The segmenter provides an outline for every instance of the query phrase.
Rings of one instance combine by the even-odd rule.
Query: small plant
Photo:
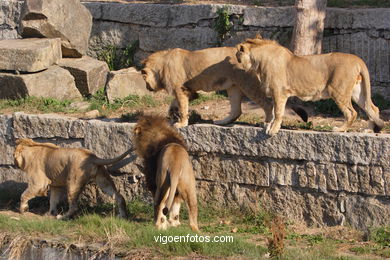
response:
[[[286,236],[285,224],[281,217],[278,216],[273,219],[271,223],[270,228],[272,234],[272,238],[268,238],[268,250],[270,254],[270,257],[277,257],[281,256],[284,252],[284,240]]]
[[[123,51],[119,50],[116,46],[112,45],[108,45],[104,47],[100,53],[98,53],[98,59],[106,62],[110,70],[118,70],[120,69],[129,67],[134,65],[134,56],[139,46],[139,41],[137,40],[128,45]]]
[[[115,65],[116,51],[116,47],[112,45],[108,45],[104,47],[103,47],[102,51],[99,52],[97,56],[98,59],[106,62],[108,66],[110,71],[115,70]]]
[[[390,247],[390,226],[386,227],[381,227],[373,229],[370,235],[370,240],[371,240],[380,245]]]
[[[218,46],[221,46],[223,42],[230,33],[230,29],[231,30],[233,25],[230,21],[230,15],[227,5],[223,7],[218,9],[217,12],[218,17],[217,18],[215,23],[214,28],[218,34]]]

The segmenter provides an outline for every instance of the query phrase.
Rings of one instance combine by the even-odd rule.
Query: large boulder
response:
[[[117,99],[121,99],[126,97],[130,95],[139,95],[141,96],[152,93],[146,89],[146,84],[140,72],[138,72],[135,68],[131,67],[131,68],[119,70],[120,71],[111,71],[109,74],[106,87],[106,92],[108,100],[112,103]]]
[[[22,11],[20,28],[22,37],[27,38],[32,37],[61,38],[62,50],[63,57],[76,57],[78,58],[85,54],[88,47],[88,43],[92,25],[92,17],[89,11],[81,4],[79,0],[58,0],[54,1],[46,0],[26,0]]]
[[[24,72],[37,72],[48,68],[55,63],[61,58],[61,43],[59,38],[53,39],[42,39],[35,38],[31,39],[13,39],[0,41],[0,70],[14,70]]]
[[[77,87],[82,95],[87,96],[95,93],[100,88],[105,86],[109,69],[107,63],[102,61],[97,60],[87,56],[83,56],[85,57],[74,59],[76,58],[65,58],[59,61],[58,65],[65,69],[69,71],[75,79]]]
[[[30,96],[60,99],[58,100],[81,98],[81,94],[76,87],[73,76],[66,70],[58,66],[52,66],[46,70],[36,73],[15,75],[10,73],[0,73],[0,96],[1,99],[11,98],[22,98]]]

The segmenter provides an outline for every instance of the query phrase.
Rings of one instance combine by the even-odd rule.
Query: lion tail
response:
[[[165,204],[165,206],[163,210],[163,214],[166,215],[167,215],[171,208],[176,194],[177,187],[180,177],[182,173],[183,167],[180,167],[180,169],[174,169],[180,172],[170,172],[170,186],[168,198]]]
[[[133,151],[134,151],[134,148],[131,148],[122,154],[117,157],[111,159],[107,159],[95,158],[93,161],[94,164],[97,165],[101,166],[104,165],[108,165],[113,164],[123,159],[124,158]]]
[[[362,78],[362,88],[363,88],[359,96],[359,98],[355,98],[354,100],[367,114],[370,120],[373,121],[374,125],[374,132],[380,132],[380,131],[384,126],[384,122],[380,119],[379,114],[379,110],[373,103],[371,99],[371,89],[370,78],[369,74],[368,69],[364,62],[362,62],[360,75]]]

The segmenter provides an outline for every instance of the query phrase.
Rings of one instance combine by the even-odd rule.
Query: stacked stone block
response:
[[[187,140],[196,176],[199,201],[203,201],[224,207],[262,208],[286,217],[288,219],[319,226],[348,225],[364,230],[380,225],[389,225],[390,201],[390,135],[384,134],[343,133],[345,134],[282,130],[277,136],[271,137],[265,136],[263,128],[238,126],[230,127],[221,127],[210,125],[192,125],[180,130]],[[10,171],[15,171],[12,158],[14,138],[26,137],[70,147],[83,147],[91,150],[101,158],[112,158],[132,147],[132,129],[135,124],[93,120],[87,121],[70,118],[46,115],[29,115],[17,113],[12,116],[0,117],[3,126],[0,130],[1,139],[0,152],[7,155],[0,166],[0,178],[5,182],[12,177]],[[138,197],[151,201],[151,196],[145,187],[144,178],[135,163],[140,163],[134,154],[108,169],[114,174],[115,184],[128,201]],[[91,201],[110,201],[93,186],[89,186],[85,195]]]

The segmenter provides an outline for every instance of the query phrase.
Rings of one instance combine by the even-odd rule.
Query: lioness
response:
[[[89,150],[77,148],[63,148],[51,143],[39,143],[29,139],[20,139],[16,141],[17,146],[14,153],[15,165],[27,173],[29,179],[27,188],[21,196],[20,211],[22,213],[28,210],[28,201],[37,196],[46,196],[49,189],[50,191],[50,207],[49,214],[53,215],[57,215],[57,206],[61,197],[66,189],[69,206],[69,210],[62,216],[58,214],[57,219],[64,219],[72,217],[78,208],[77,204],[77,200],[85,185],[91,180],[95,180],[98,186],[106,193],[111,196],[114,196],[119,208],[119,215],[126,218],[126,207],[124,198],[116,189],[112,179],[104,166],[119,161],[128,155],[132,149],[113,159],[101,159],[96,156]]]
[[[363,61],[355,55],[343,53],[332,53],[317,55],[297,56],[274,41],[258,38],[254,39],[248,39],[243,43],[237,45],[237,59],[245,70],[256,73],[260,79],[259,92],[263,92],[268,97],[272,97],[274,104],[273,119],[266,129],[266,133],[270,135],[275,135],[279,130],[281,125],[285,107],[288,98],[292,96],[296,96],[305,101],[316,101],[322,99],[332,98],[336,103],[343,113],[346,119],[344,124],[340,127],[334,127],[333,131],[346,131],[352,124],[356,118],[357,114],[352,105],[351,99],[359,105],[367,114],[369,118],[375,125],[374,131],[379,132],[382,128],[384,124],[379,115],[379,109],[371,102],[371,89],[368,69]]]
[[[222,61],[207,68],[198,75],[194,77],[190,80],[184,83],[185,88],[196,89],[201,86],[212,89],[216,89],[227,88],[235,86],[240,86],[242,92],[254,102],[261,106],[265,113],[265,122],[269,123],[273,119],[272,108],[272,103],[270,99],[266,97],[264,93],[257,90],[260,83],[259,79],[255,73],[249,73],[243,69],[240,63],[239,64],[235,58],[229,56]],[[290,106],[287,104],[295,113],[300,116],[303,121],[307,122],[308,116],[305,110],[297,106]]]
[[[190,226],[193,231],[198,231],[197,216],[198,211],[195,182],[195,177],[183,137],[162,117],[154,116],[142,116],[138,121],[133,131],[134,137],[134,142],[137,153],[144,161],[144,171],[148,187],[154,197],[154,218],[155,224],[158,229],[165,229],[169,226],[175,226],[180,225],[179,217],[180,207],[183,200],[186,202],[189,213]],[[169,212],[169,221],[166,216]]]
[[[217,86],[207,86],[197,85],[195,89],[186,88],[182,85],[187,81],[196,76],[210,66],[223,60],[228,56],[235,57],[236,49],[233,47],[218,47],[192,51],[177,48],[155,52],[143,61],[144,67],[141,72],[142,72],[147,88],[151,91],[158,91],[164,89],[176,98],[171,102],[170,113],[178,106],[179,114],[179,119],[175,126],[179,128],[188,125],[188,112],[189,98],[200,90],[208,92],[210,91],[227,90],[230,101],[231,110],[229,115],[225,119],[213,122],[220,125],[227,124],[237,119],[241,114],[241,101],[243,94],[237,86],[223,85]]]

